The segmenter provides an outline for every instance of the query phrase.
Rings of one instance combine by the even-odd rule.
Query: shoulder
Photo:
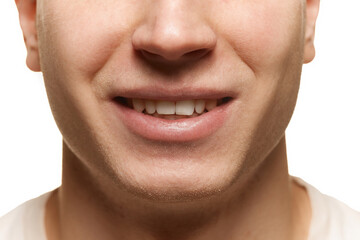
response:
[[[321,239],[324,240],[356,240],[360,239],[360,213],[352,209],[343,203],[331,197],[321,193],[321,192],[309,184],[299,178],[295,178],[295,181],[305,187],[308,193],[311,202],[312,212],[312,217],[309,235],[309,240]]]
[[[29,239],[45,240],[44,220],[44,208],[47,200],[51,193],[52,192],[48,192],[36,198],[30,200],[22,204],[0,218],[0,239],[13,240],[25,240]]]

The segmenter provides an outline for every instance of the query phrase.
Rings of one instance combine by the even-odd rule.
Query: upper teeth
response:
[[[142,113],[145,109],[148,114],[154,114],[156,111],[158,114],[169,115],[174,115],[172,114],[190,116],[194,114],[194,110],[198,114],[202,114],[205,110],[205,109],[209,111],[213,109],[217,106],[217,99],[205,100],[193,100],[171,101],[165,101],[157,100],[159,101],[152,100],[132,99],[132,103],[135,110]]]

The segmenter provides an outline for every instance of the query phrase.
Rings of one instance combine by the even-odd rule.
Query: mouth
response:
[[[232,100],[232,97],[226,97],[215,99],[197,99],[175,100],[161,100],[151,99],[129,98],[117,96],[113,99],[116,103],[121,105],[126,108],[134,110],[139,113],[157,118],[165,119],[170,120],[175,120],[193,118],[201,116],[219,107],[228,103]]]
[[[184,88],[180,89],[167,89],[155,87],[129,90],[116,89],[110,98],[110,110],[109,114],[115,114],[115,125],[120,123],[131,135],[152,141],[171,142],[189,142],[207,139],[223,129],[223,127],[230,119],[237,94],[233,92],[213,89],[198,89],[194,88],[188,89]]]

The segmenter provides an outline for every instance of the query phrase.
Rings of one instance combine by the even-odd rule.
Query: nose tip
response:
[[[132,44],[134,49],[140,53],[146,59],[150,61],[180,62],[197,60],[205,56],[215,48],[217,40],[215,34],[210,27],[204,22],[199,19],[177,14],[182,11],[177,11],[173,14],[168,11],[168,13],[156,16],[154,20],[150,20],[139,26],[134,32],[132,36]]]
[[[177,39],[171,40],[165,41],[167,40],[156,39],[158,40],[152,40],[141,42],[134,42],[134,49],[139,51],[143,57],[149,60],[156,61],[164,61],[175,62],[192,61],[197,60],[203,57],[213,50],[216,44],[212,39],[206,42],[197,42],[191,39],[187,39],[187,42]]]

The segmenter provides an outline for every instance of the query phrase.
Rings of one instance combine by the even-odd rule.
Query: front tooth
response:
[[[211,100],[207,100],[206,103],[205,108],[209,111],[210,111],[215,108],[217,104],[217,100],[215,99]]]
[[[185,100],[183,101],[177,101],[176,104],[176,114],[179,115],[185,115],[189,116],[193,114],[194,110],[195,104],[194,100]]]
[[[156,110],[158,114],[167,114],[165,115],[175,114],[175,102],[167,101],[157,101],[156,104]]]
[[[139,112],[143,112],[143,111],[145,108],[145,104],[143,100],[139,99],[132,99],[132,103],[135,110]]]
[[[204,112],[205,106],[205,100],[196,100],[195,103],[195,109],[196,113],[200,114]]]
[[[146,112],[149,114],[154,114],[156,111],[155,102],[150,100],[145,100],[145,104]]]

